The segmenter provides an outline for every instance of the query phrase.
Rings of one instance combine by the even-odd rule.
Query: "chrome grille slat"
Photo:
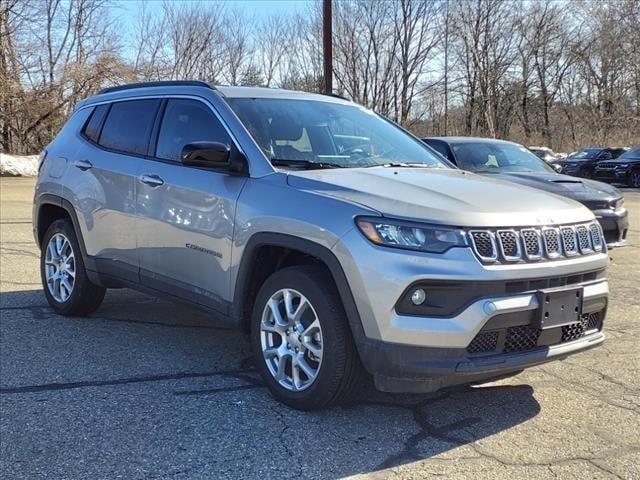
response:
[[[560,257],[562,253],[561,248],[560,237],[559,230],[555,228],[545,227],[542,231],[546,256],[551,259]]]
[[[514,230],[497,230],[497,238],[502,256],[506,261],[516,261],[520,260],[522,256],[521,251],[519,238],[517,232]]]
[[[578,251],[576,233],[574,227],[561,227],[560,231],[562,239],[562,244],[565,256],[574,256],[578,254]]]
[[[603,239],[601,230],[599,224],[593,223],[589,226],[590,234],[591,234],[592,244],[595,251],[599,252],[603,250]]]
[[[521,229],[521,235],[524,247],[524,251],[526,256],[529,260],[538,260],[542,258],[542,241],[540,233],[535,229]]]
[[[584,225],[580,225],[575,228],[578,241],[579,250],[581,254],[589,253],[593,251],[592,240],[588,228]]]
[[[467,231],[474,254],[484,263],[507,263],[527,261],[547,261],[597,253],[605,250],[604,239],[601,228],[597,222],[593,221],[585,224],[536,227],[517,229],[497,228],[475,229]]]
[[[486,262],[493,262],[497,260],[497,253],[494,234],[492,232],[484,230],[473,230],[469,232],[473,248],[477,256],[482,260]]]

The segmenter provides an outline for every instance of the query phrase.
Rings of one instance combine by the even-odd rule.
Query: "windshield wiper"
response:
[[[289,159],[284,159],[272,158],[271,163],[275,166],[294,166],[309,169],[316,169],[345,168],[345,166],[340,164],[327,162],[320,162],[311,160]]]
[[[423,163],[417,163],[395,162],[387,162],[387,163],[367,165],[362,166],[365,168],[377,167],[394,168],[411,168],[415,167],[428,168],[434,168],[433,166]]]

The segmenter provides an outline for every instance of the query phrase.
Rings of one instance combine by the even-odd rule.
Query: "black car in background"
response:
[[[584,179],[580,179],[560,174],[551,166],[532,153],[525,147],[515,143],[495,139],[464,137],[434,137],[422,139],[424,142],[460,168],[480,174],[495,177],[527,186],[540,189],[570,198],[580,202],[593,211],[602,226],[608,247],[623,246],[628,230],[628,212],[623,206],[622,193],[614,187],[605,183]]]
[[[625,184],[632,187],[640,187],[640,147],[636,147],[623,154],[615,160],[599,162],[596,166],[594,172],[594,179],[608,182]]]
[[[592,179],[596,164],[602,161],[606,161],[615,159],[624,153],[627,150],[625,148],[591,147],[582,149],[565,159],[559,160],[553,163],[562,166],[562,173],[569,175]]]

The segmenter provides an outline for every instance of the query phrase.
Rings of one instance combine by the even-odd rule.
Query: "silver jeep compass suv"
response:
[[[33,210],[34,235],[41,248],[41,271],[45,295],[55,311],[64,315],[87,315],[100,306],[106,288],[130,287],[202,307],[248,332],[255,355],[255,364],[273,395],[290,406],[303,409],[320,408],[347,396],[363,372],[372,373],[377,387],[383,391],[426,392],[450,385],[497,378],[601,344],[609,288],[604,275],[608,260],[600,226],[586,207],[563,197],[455,169],[417,138],[369,110],[339,98],[273,89],[218,87],[191,81],[138,84],[107,89],[79,104],[58,137],[43,151]]]

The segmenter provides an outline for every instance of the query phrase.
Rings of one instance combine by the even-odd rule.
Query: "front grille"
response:
[[[475,252],[484,260],[493,260],[497,258],[497,254],[493,234],[487,231],[471,231],[470,234]]]
[[[540,334],[540,330],[529,326],[519,326],[508,328],[507,331],[504,348],[504,353],[517,352],[529,350],[535,348]]]
[[[558,230],[553,228],[547,228],[543,230],[545,249],[548,257],[551,258],[557,257],[561,255],[560,238]]]
[[[594,330],[599,330],[601,325],[599,312],[592,313],[583,315],[580,322],[567,325],[562,327],[562,333],[561,342],[563,343],[579,339],[588,332]]]
[[[591,235],[590,237],[589,231],[587,227],[583,225],[579,225],[576,229],[576,233],[578,241],[579,248],[581,253],[588,253],[593,251],[591,240]]]
[[[612,163],[604,162],[599,162],[596,168],[601,169],[611,169],[615,168],[616,164]]]
[[[594,223],[589,226],[590,231],[592,240],[592,244],[595,251],[601,251],[603,248],[602,233],[600,225],[596,223]]]
[[[531,260],[540,259],[542,255],[542,244],[541,237],[537,230],[533,229],[522,229],[521,234],[524,246],[524,250],[527,258]]]
[[[470,230],[469,235],[471,245],[476,255],[485,263],[551,260],[590,254],[604,250],[601,229],[597,221],[585,224],[552,227],[513,229],[494,229]]]
[[[539,345],[542,330],[530,325],[523,325],[494,330],[480,331],[466,349],[469,355],[514,353],[530,351],[537,348],[542,348],[576,340],[592,332],[601,330],[604,311],[583,314],[578,322],[563,326],[550,329],[551,332],[556,331],[556,337],[560,339],[545,345]]]
[[[478,353],[491,352],[497,349],[498,331],[489,331],[487,332],[482,332],[478,334],[467,348],[467,351],[471,354]]]
[[[561,230],[562,242],[565,253],[568,256],[573,256],[578,253],[577,248],[576,234],[573,227],[562,227]]]
[[[517,235],[515,231],[511,230],[498,230],[497,235],[498,240],[503,258],[507,260],[519,260],[521,257],[520,247],[520,243]]]

